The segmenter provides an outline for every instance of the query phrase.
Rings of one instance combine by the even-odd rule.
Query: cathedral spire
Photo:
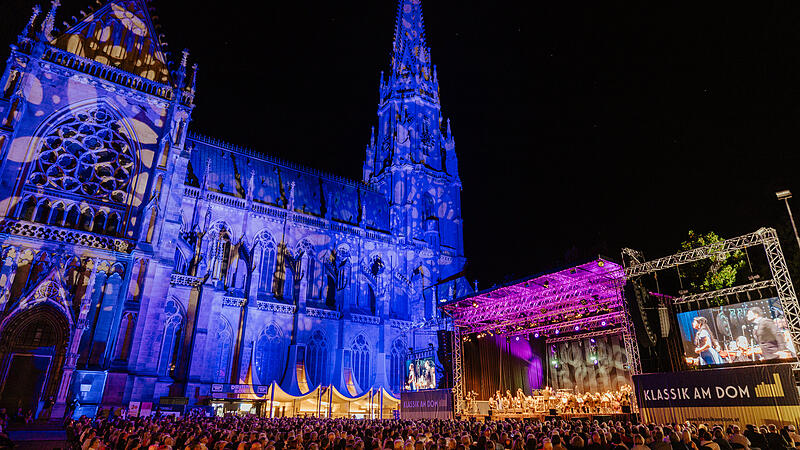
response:
[[[400,88],[397,83],[409,85],[413,84],[426,83],[431,81],[430,51],[426,42],[421,0],[399,0],[393,47],[392,66],[391,78],[395,89]]]

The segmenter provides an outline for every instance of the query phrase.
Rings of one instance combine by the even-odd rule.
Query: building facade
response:
[[[0,82],[0,240],[2,244],[0,274],[0,407],[29,409],[48,396],[56,398],[55,418],[73,397],[88,405],[122,406],[132,401],[155,402],[166,396],[184,396],[192,403],[209,394],[212,384],[279,384],[291,394],[330,383],[351,396],[377,386],[398,393],[404,378],[404,361],[409,348],[439,346],[434,328],[438,302],[466,292],[460,201],[461,188],[452,133],[441,113],[437,77],[425,40],[420,0],[399,0],[391,68],[381,79],[377,122],[366,150],[362,180],[347,180],[269,157],[270,148],[246,149],[189,131],[194,107],[196,66],[190,66],[187,51],[171,72],[144,0],[111,0],[58,35],[53,32],[58,1],[44,14],[36,8],[13,46]]]

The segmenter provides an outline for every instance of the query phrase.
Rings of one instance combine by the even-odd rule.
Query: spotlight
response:
[[[516,336],[515,340],[518,341],[520,340],[520,337],[518,336]]]
[[[606,324],[606,321],[601,321],[601,326],[606,326],[607,322]]]
[[[597,261],[599,262],[597,263],[599,267],[604,267],[605,264],[604,261],[600,260],[601,261]]]
[[[559,334],[560,330],[558,329],[556,329],[555,332],[555,334]]]
[[[539,338],[540,335],[537,331],[534,335],[535,338]]]
[[[580,326],[578,325],[577,325],[574,327],[575,331],[579,331],[580,330]]]
[[[599,363],[599,361],[595,359],[593,362],[593,363],[596,367]]]
[[[472,304],[473,307],[477,308],[478,306],[478,305],[477,301],[473,301]]]
[[[590,341],[590,343],[594,344],[595,342],[596,344],[596,340],[593,338],[591,338]]]

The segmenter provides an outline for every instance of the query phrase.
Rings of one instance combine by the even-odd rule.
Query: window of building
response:
[[[314,386],[326,383],[325,377],[327,368],[328,358],[327,340],[324,335],[320,330],[316,330],[312,335],[307,345],[305,366],[307,378],[310,386]]]
[[[284,368],[287,347],[283,341],[280,329],[274,324],[270,324],[261,334],[256,341],[255,348],[255,369],[259,384],[269,384],[273,381],[280,383]]]
[[[370,385],[369,381],[370,377],[370,354],[369,345],[363,334],[359,334],[353,341],[351,346],[352,360],[352,373],[359,386],[362,390],[366,390]]]

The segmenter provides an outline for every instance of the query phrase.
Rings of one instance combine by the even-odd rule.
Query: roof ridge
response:
[[[370,192],[381,193],[374,187],[360,180],[353,179],[330,173],[294,162],[263,152],[255,150],[251,148],[239,146],[226,141],[221,140],[193,131],[188,131],[188,138],[207,144],[213,145],[226,150],[265,161],[283,166],[290,169],[327,179],[335,182],[359,188]]]

